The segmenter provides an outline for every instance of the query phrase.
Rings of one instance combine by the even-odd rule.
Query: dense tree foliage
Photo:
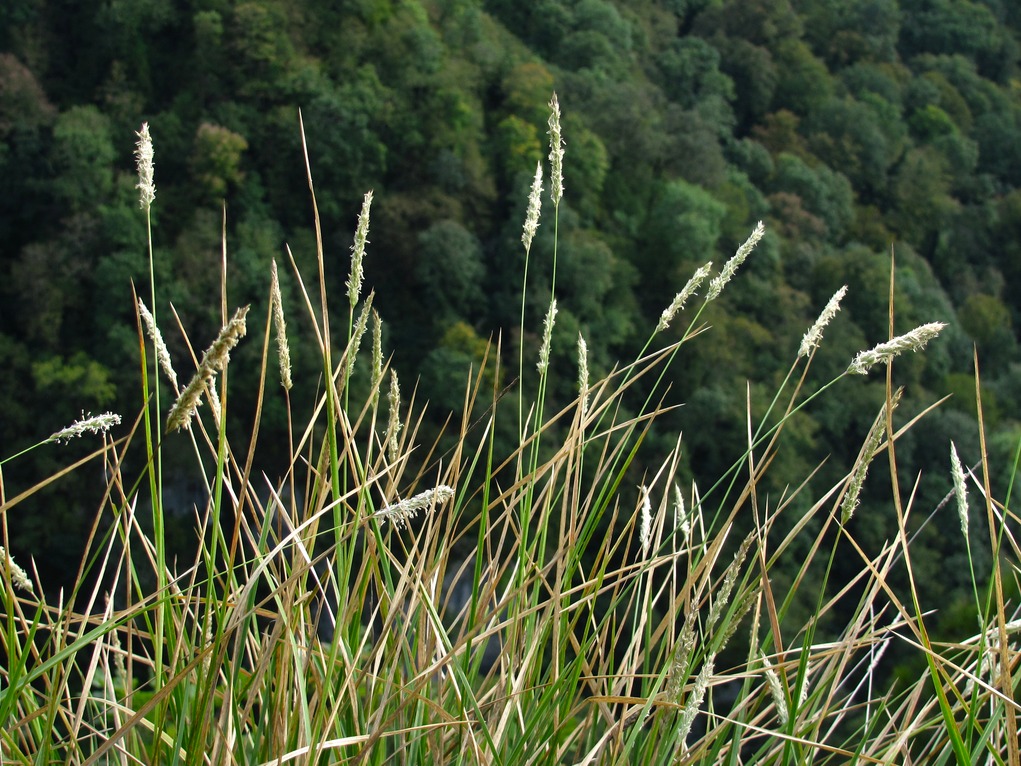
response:
[[[964,382],[975,343],[983,366],[992,439],[1002,451],[1017,430],[1021,269],[1021,16],[1012,3],[980,0],[655,0],[485,0],[219,0],[50,3],[16,0],[0,7],[0,352],[5,368],[0,434],[6,455],[71,421],[83,410],[136,405],[138,370],[131,286],[147,289],[145,227],[133,192],[133,131],[148,120],[156,143],[158,201],[153,209],[159,294],[174,305],[195,338],[213,337],[219,321],[221,230],[225,224],[231,301],[265,307],[270,259],[284,262],[287,243],[300,269],[312,274],[314,236],[299,122],[301,112],[331,268],[328,289],[342,294],[349,246],[360,199],[369,188],[376,196],[366,271],[404,380],[421,379],[418,397],[440,409],[458,407],[465,374],[484,359],[487,339],[499,333],[507,360],[535,350],[548,300],[554,237],[552,217],[543,217],[529,264],[524,338],[516,335],[525,258],[519,241],[525,198],[536,161],[546,157],[547,101],[555,89],[565,110],[565,191],[557,232],[561,318],[550,391],[563,402],[574,395],[573,344],[579,329],[588,340],[594,374],[641,349],[664,306],[699,264],[726,259],[759,218],[767,222],[768,237],[711,317],[715,333],[678,368],[672,391],[688,405],[671,416],[690,446],[690,474],[701,481],[719,476],[743,450],[747,379],[772,384],[787,369],[802,332],[836,288],[851,286],[843,314],[817,359],[816,371],[837,374],[856,351],[887,338],[890,255],[897,255],[897,329],[922,321],[947,320],[953,327],[932,353],[899,366],[912,407],[954,393],[902,464],[932,471],[919,504],[933,507],[949,488],[945,457],[952,437],[967,462],[978,460],[973,399]],[[839,405],[806,411],[798,428],[802,454],[781,456],[794,471],[831,456],[819,477],[833,479],[853,458],[881,400],[881,382],[848,383]],[[69,493],[46,497],[37,518],[9,518],[15,552],[59,551],[51,517],[67,537],[81,533],[90,512]],[[888,507],[881,502],[858,513],[878,546],[894,527]],[[48,468],[36,459],[4,467],[8,494]],[[303,368],[300,331],[292,340],[303,396],[314,390],[319,370]],[[168,321],[164,331],[177,359],[189,355]],[[284,291],[300,316],[300,299],[284,268]],[[239,388],[236,408],[254,407],[255,391]],[[768,405],[766,389],[754,388],[752,405]]]

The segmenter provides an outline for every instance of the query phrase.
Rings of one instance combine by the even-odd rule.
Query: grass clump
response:
[[[953,447],[953,489],[963,505],[966,484],[983,497],[995,570],[974,573],[975,631],[947,644],[932,641],[911,579],[909,523],[913,498],[897,484],[896,442],[913,424],[894,424],[893,357],[933,341],[942,326],[933,322],[865,351],[838,377],[805,393],[811,363],[844,290],[824,308],[765,413],[748,412],[746,452],[706,490],[682,483],[683,440],[649,467],[637,462],[643,439],[670,404],[663,374],[708,328],[700,318],[765,234],[761,222],[692,307],[711,264],[699,269],[663,314],[640,355],[599,379],[590,377],[585,339],[578,336],[578,399],[548,415],[546,389],[557,304],[555,270],[538,359],[517,350],[517,380],[534,364],[539,374],[534,391],[520,391],[516,416],[519,446],[497,455],[493,426],[504,407],[497,373],[505,355],[498,344],[465,386],[464,408],[449,428],[454,448],[419,443],[423,406],[403,401],[396,373],[382,360],[379,319],[362,293],[362,267],[372,193],[366,195],[353,244],[343,349],[332,345],[321,233],[317,238],[319,302],[290,258],[306,306],[285,325],[276,264],[268,268],[265,324],[222,302],[223,331],[194,365],[196,372],[164,417],[157,383],[142,359],[143,407],[130,427],[95,450],[107,480],[75,591],[51,603],[0,547],[3,666],[0,670],[0,751],[4,763],[680,763],[1017,762],[1017,607],[1006,600],[1004,578],[1016,576],[1015,513],[990,495],[986,462],[966,473]],[[887,369],[887,400],[841,482],[820,491],[805,477],[784,477],[792,488],[776,499],[758,491],[793,415],[879,365]],[[167,439],[189,439],[207,500],[195,515],[198,539],[190,560],[167,557],[161,454]],[[886,454],[900,533],[875,556],[865,553],[849,524],[869,464]],[[257,410],[245,439],[229,436],[229,352],[250,330],[262,343]],[[310,332],[318,339],[323,375],[315,401],[292,402],[287,332]],[[925,670],[908,684],[890,685],[879,660],[890,646],[923,657]],[[554,230],[563,188],[560,106],[554,95],[550,120]],[[290,462],[275,476],[256,475],[259,438],[287,439]],[[261,402],[271,394],[287,397],[287,434],[260,432]],[[154,316],[138,301],[138,315],[164,374],[174,373]],[[151,141],[144,125],[139,154],[143,209],[154,203]],[[540,218],[541,165],[532,187],[522,239],[527,253]],[[859,556],[858,575],[847,583],[829,578],[836,556]],[[267,387],[274,332],[284,392]],[[354,362],[373,315],[373,362]],[[797,573],[789,589],[775,591],[772,575],[783,564]],[[654,346],[682,315],[688,318],[679,339]],[[908,571],[908,591],[899,592],[890,574],[899,566]],[[127,457],[142,449],[146,457],[142,473],[131,474]],[[2,514],[12,513],[31,491],[3,500]],[[797,622],[795,604],[813,603],[809,620]],[[151,532],[141,517],[146,500],[153,511]]]

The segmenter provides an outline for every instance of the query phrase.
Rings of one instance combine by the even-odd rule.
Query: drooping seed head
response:
[[[140,297],[138,303],[139,312],[147,331],[154,345],[158,364],[170,381],[175,392],[179,391],[177,376],[172,364],[168,349],[152,315]]]
[[[447,502],[454,494],[454,488],[444,485],[440,485],[435,488],[424,491],[410,498],[388,506],[378,511],[374,515],[382,522],[389,522],[399,527],[404,526],[422,510],[428,510]]]
[[[52,434],[45,442],[67,442],[74,438],[80,437],[86,433],[105,433],[114,426],[120,424],[121,418],[118,414],[107,412],[96,416],[82,414],[82,418],[61,430]]]
[[[205,351],[198,368],[188,385],[183,389],[168,415],[167,424],[167,431],[188,429],[200,403],[201,393],[210,387],[215,374],[225,369],[229,361],[229,353],[246,333],[246,316],[250,306],[245,306],[237,310],[232,318],[221,330],[213,344]]]
[[[870,350],[860,352],[847,368],[848,372],[859,374],[867,374],[874,366],[891,360],[900,354],[907,351],[914,352],[922,349],[931,340],[938,336],[947,323],[934,322],[919,326],[910,332],[883,343],[879,344]]]
[[[25,570],[14,561],[12,556],[5,550],[3,546],[0,546],[0,571],[7,570],[9,574],[12,585],[22,590],[29,591],[33,591],[34,587],[31,579]]]

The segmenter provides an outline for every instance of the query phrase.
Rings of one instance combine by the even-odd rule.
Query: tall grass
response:
[[[314,284],[287,258],[305,305],[283,307],[275,267],[267,268],[267,310],[262,320],[222,302],[224,330],[204,355],[193,353],[196,374],[171,408],[148,396],[160,388],[141,359],[141,406],[131,425],[94,451],[108,478],[80,571],[81,586],[52,603],[1,548],[0,761],[15,763],[706,763],[1017,763],[1018,605],[1006,602],[1004,580],[1017,577],[1016,513],[991,496],[985,453],[974,473],[952,464],[960,504],[965,488],[984,506],[994,571],[973,573],[976,630],[947,645],[932,642],[912,581],[898,592],[890,572],[912,562],[907,520],[915,510],[911,489],[898,486],[896,444],[918,419],[897,425],[894,355],[918,350],[940,331],[934,323],[895,338],[891,284],[891,340],[849,361],[849,371],[805,394],[813,356],[844,292],[823,309],[766,413],[747,412],[747,449],[711,487],[680,486],[683,440],[651,465],[636,464],[642,439],[669,408],[663,377],[689,344],[714,342],[700,315],[753,252],[760,226],[696,299],[708,265],[679,292],[639,356],[599,380],[589,380],[584,339],[579,338],[578,399],[550,414],[545,387],[557,295],[551,294],[540,358],[515,349],[518,368],[537,363],[541,375],[515,414],[521,444],[500,455],[492,426],[505,405],[483,369],[465,381],[464,409],[453,422],[454,450],[419,442],[423,407],[406,401],[381,358],[377,317],[371,359],[358,355],[372,306],[361,290],[371,193],[359,217],[343,332],[330,332],[322,237],[312,192],[319,270]],[[886,368],[886,402],[843,480],[821,492],[804,477],[782,477],[792,490],[769,500],[759,491],[792,414],[881,365]],[[189,439],[208,499],[195,518],[199,539],[190,561],[167,560],[160,456],[167,439]],[[848,525],[870,462],[886,457],[899,532],[876,556],[865,554]],[[249,343],[262,343],[259,387],[251,434],[232,442],[228,351],[251,328]],[[290,464],[273,478],[254,470],[261,433],[262,402],[272,395],[287,400]],[[305,408],[290,400],[287,333],[315,337],[324,370],[318,398]],[[898,687],[877,670],[890,645],[924,658],[925,673]],[[139,303],[139,340],[171,371],[154,318],[158,294],[151,284],[152,315]],[[555,222],[563,187],[559,103],[551,120]],[[860,558],[852,581],[830,579],[839,544]],[[523,239],[527,251],[539,220],[537,173]],[[781,567],[798,574],[787,592],[774,590],[771,575]],[[148,461],[140,476],[125,466],[140,439]],[[3,520],[38,488],[0,499]],[[155,525],[145,532],[141,486],[148,489]],[[799,599],[813,605],[807,623],[795,622]],[[668,340],[663,331],[683,316],[687,329]],[[486,361],[497,370],[505,355],[497,344]],[[838,626],[820,639],[821,622]]]

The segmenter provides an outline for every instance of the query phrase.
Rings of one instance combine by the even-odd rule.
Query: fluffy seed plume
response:
[[[781,726],[786,725],[788,718],[788,710],[786,698],[781,685],[778,675],[774,669],[769,659],[763,654],[761,660],[764,667],[764,673],[767,685],[774,702],[779,722]]]
[[[674,512],[674,520],[675,528],[680,530],[682,544],[687,544],[690,538],[691,530],[691,521],[688,513],[686,510],[683,495],[679,487],[675,483],[674,488],[675,495]]]
[[[884,404],[871,429],[859,454],[847,491],[841,504],[841,523],[846,524],[852,517],[860,501],[860,494],[871,462],[879,448],[886,433],[887,409]],[[894,395],[891,406],[891,412],[899,402],[902,391],[900,388]]]
[[[578,341],[578,380],[581,412],[583,416],[587,412],[589,403],[589,384],[588,351],[587,344],[583,336],[579,332]]]
[[[382,328],[380,315],[374,308],[372,311],[372,379],[371,383],[373,403],[374,407],[378,403],[379,393],[379,389],[382,379],[383,372],[382,351]]]
[[[526,252],[530,252],[530,246],[538,228],[541,208],[542,174],[541,162],[537,162],[536,173],[531,187],[523,230],[522,239]]]
[[[172,364],[168,349],[152,315],[140,297],[138,303],[139,312],[147,331],[154,345],[158,364],[170,381],[175,391],[178,391],[178,379]]]
[[[726,263],[718,276],[711,281],[706,297],[706,303],[715,299],[721,294],[724,287],[730,280],[764,234],[764,224],[759,221],[747,240],[741,245],[735,253]]]
[[[179,396],[168,415],[167,424],[168,431],[190,428],[190,423],[197,410],[203,390],[208,386],[212,388],[212,381],[215,374],[225,369],[229,361],[229,353],[246,333],[246,316],[250,307],[246,306],[238,309],[233,317],[221,330],[215,341],[205,352],[195,374]]]
[[[879,344],[870,350],[860,352],[847,368],[848,372],[859,374],[866,374],[877,364],[890,361],[896,356],[906,351],[914,352],[922,349],[931,340],[937,337],[946,324],[941,322],[934,322],[919,326],[910,332],[883,343]]]
[[[967,543],[969,537],[969,526],[968,522],[969,516],[965,473],[954,444],[951,441],[951,470],[957,502],[957,507],[962,533]]]
[[[687,300],[695,293],[702,282],[710,272],[712,267],[712,261],[709,261],[695,272],[682,289],[674,298],[668,307],[663,311],[655,332],[661,332],[667,329],[675,316],[684,306]]]
[[[154,183],[154,151],[147,121],[142,126],[140,131],[136,133],[138,137],[135,153],[139,181],[136,187],[140,192],[140,207],[145,210],[149,209],[155,198],[156,191]]]
[[[715,655],[709,655],[696,679],[694,687],[686,702],[678,724],[677,740],[685,747],[687,738],[695,719],[704,700],[706,692],[713,674]]]
[[[374,293],[370,293],[367,298],[363,307],[354,326],[348,350],[347,376],[350,377],[353,371],[358,351],[363,337],[368,325],[368,319],[371,313],[371,309],[374,296]]]
[[[288,342],[286,332],[286,325],[282,305],[282,298],[279,283],[277,266],[274,258],[271,264],[271,301],[277,344],[280,372],[281,384],[284,389],[289,391],[292,387],[291,368]]]
[[[544,321],[544,328],[542,344],[540,349],[539,360],[537,364],[537,368],[540,374],[545,374],[548,368],[552,331],[555,324],[555,319],[557,312],[557,303],[555,297],[551,303]]]
[[[641,512],[640,535],[640,539],[643,555],[647,557],[651,540],[652,516],[652,507],[648,488],[643,485],[639,487],[641,494],[641,499],[640,508]]]
[[[834,317],[839,309],[840,302],[846,293],[848,288],[845,284],[834,294],[826,305],[816,321],[804,336],[799,349],[798,358],[807,356],[821,344],[823,331]]]
[[[388,457],[391,463],[396,462],[399,452],[399,434],[402,428],[400,417],[400,405],[401,401],[398,377],[395,371],[391,370],[390,383],[388,394],[389,415],[386,436],[386,440],[388,447]]]
[[[122,418],[117,414],[108,412],[95,416],[82,414],[82,418],[69,426],[51,435],[45,442],[66,442],[88,433],[104,433],[114,426],[120,424]]]
[[[12,584],[19,589],[27,591],[33,591],[33,584],[31,579],[23,568],[13,561],[13,557],[5,550],[3,546],[0,546],[0,568],[7,570]]]
[[[440,485],[435,488],[424,491],[410,498],[388,506],[378,511],[374,515],[382,522],[388,521],[398,527],[405,526],[409,520],[417,515],[420,511],[433,508],[446,502],[454,496],[454,489],[445,485]]]
[[[364,196],[363,203],[358,218],[354,242],[351,249],[352,253],[350,273],[346,285],[348,289],[349,301],[352,307],[357,303],[361,292],[363,277],[363,261],[369,226],[370,209],[374,193],[370,190]]]
[[[744,540],[735,555],[732,564],[728,567],[722,584],[717,592],[706,621],[705,631],[709,632],[722,615],[725,608],[730,599],[737,577],[753,538],[750,534]]]
[[[680,703],[684,684],[687,679],[688,665],[696,641],[695,630],[696,615],[689,612],[685,617],[685,621],[680,634],[673,649],[674,656],[671,665],[670,677],[666,689],[667,698],[676,704]]]
[[[562,138],[560,120],[561,114],[557,96],[555,92],[549,104],[551,111],[548,123],[549,127],[550,143],[551,150],[549,156],[551,164],[551,198],[555,206],[558,206],[563,194],[563,181],[562,166],[564,154],[564,142]]]

